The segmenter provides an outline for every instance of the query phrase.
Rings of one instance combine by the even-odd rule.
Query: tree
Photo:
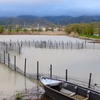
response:
[[[100,29],[98,29],[98,33],[100,37]]]
[[[25,28],[22,30],[26,33],[28,30]]]
[[[66,32],[69,34],[72,32],[71,24],[70,24],[66,26],[65,31]]]
[[[17,25],[15,30],[18,34],[21,29],[20,25]]]
[[[61,31],[62,28],[59,24],[58,27],[58,31]]]
[[[5,27],[6,26],[2,25],[0,27],[0,33],[3,33],[5,31]]]
[[[40,28],[39,27],[38,32],[42,32],[42,29]]]
[[[34,27],[34,25],[31,26],[31,27],[32,34],[35,30]]]
[[[33,34],[34,31],[34,28],[32,26],[31,30]]]
[[[70,24],[66,26],[65,30],[69,35],[72,31],[73,32],[80,34],[91,35],[93,35],[94,31],[94,24],[92,23],[89,24],[85,23],[78,24],[74,23],[75,24]]]
[[[13,25],[8,25],[8,32],[11,33],[13,28]]]
[[[47,25],[46,27],[46,31],[50,30],[49,29]]]
[[[92,23],[89,24],[89,29],[90,35],[93,35],[94,31],[94,24]]]

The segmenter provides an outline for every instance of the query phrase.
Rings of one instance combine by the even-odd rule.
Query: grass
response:
[[[19,93],[15,94],[15,98],[18,100],[21,100],[23,96],[23,93],[21,92],[17,92]]]
[[[91,38],[96,39],[100,39],[100,36],[96,36],[83,34],[78,35],[81,37]]]

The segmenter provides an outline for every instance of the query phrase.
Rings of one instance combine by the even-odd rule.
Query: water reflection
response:
[[[22,75],[18,73],[13,71],[3,64],[0,64],[0,92],[3,92],[5,94],[11,94],[15,92],[13,91],[19,91],[24,89],[31,88],[34,86],[37,86],[37,81],[36,80],[32,80],[28,78],[27,78]]]

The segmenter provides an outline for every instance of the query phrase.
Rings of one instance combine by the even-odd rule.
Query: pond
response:
[[[14,52],[10,52],[11,54],[11,62],[13,62],[13,58],[15,54],[17,57],[17,66],[21,69],[23,70],[24,68],[24,63],[25,57],[27,60],[27,72],[30,73],[36,73],[36,64],[38,60],[40,68],[39,69],[40,73],[44,73],[49,74],[50,70],[50,66],[52,63],[53,69],[53,75],[57,75],[63,77],[65,77],[65,70],[68,69],[68,76],[69,76],[83,80],[88,80],[90,72],[91,74],[92,72],[92,79],[94,83],[96,83],[100,84],[100,80],[99,78],[100,74],[99,69],[100,71],[100,49],[55,49],[41,48],[27,47],[23,47],[22,49],[22,53],[20,54]],[[16,90],[24,89],[26,83],[27,88],[30,88],[37,84],[36,81],[28,79],[25,79],[25,77],[9,69],[4,65],[0,64],[0,84],[2,91],[6,91],[8,88],[8,92],[10,89],[10,92]],[[56,41],[64,41],[64,42],[68,41],[75,42],[77,41],[82,42],[86,40],[84,40],[75,38],[64,36],[57,36],[33,35],[1,35],[0,38],[1,41],[9,41],[10,39],[13,41],[26,41],[24,40],[31,41],[42,41],[40,40],[49,41],[47,40]],[[97,46],[100,47],[99,43]],[[11,85],[12,89],[9,88]],[[5,87],[6,85],[8,87]],[[4,86],[5,88],[3,89]]]

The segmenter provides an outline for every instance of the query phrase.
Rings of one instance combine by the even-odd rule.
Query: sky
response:
[[[74,16],[91,15],[100,15],[100,0],[0,0],[0,16],[2,17],[6,16],[7,18],[7,16],[12,17],[16,17],[20,15],[27,15],[44,16],[58,16],[65,15]]]

